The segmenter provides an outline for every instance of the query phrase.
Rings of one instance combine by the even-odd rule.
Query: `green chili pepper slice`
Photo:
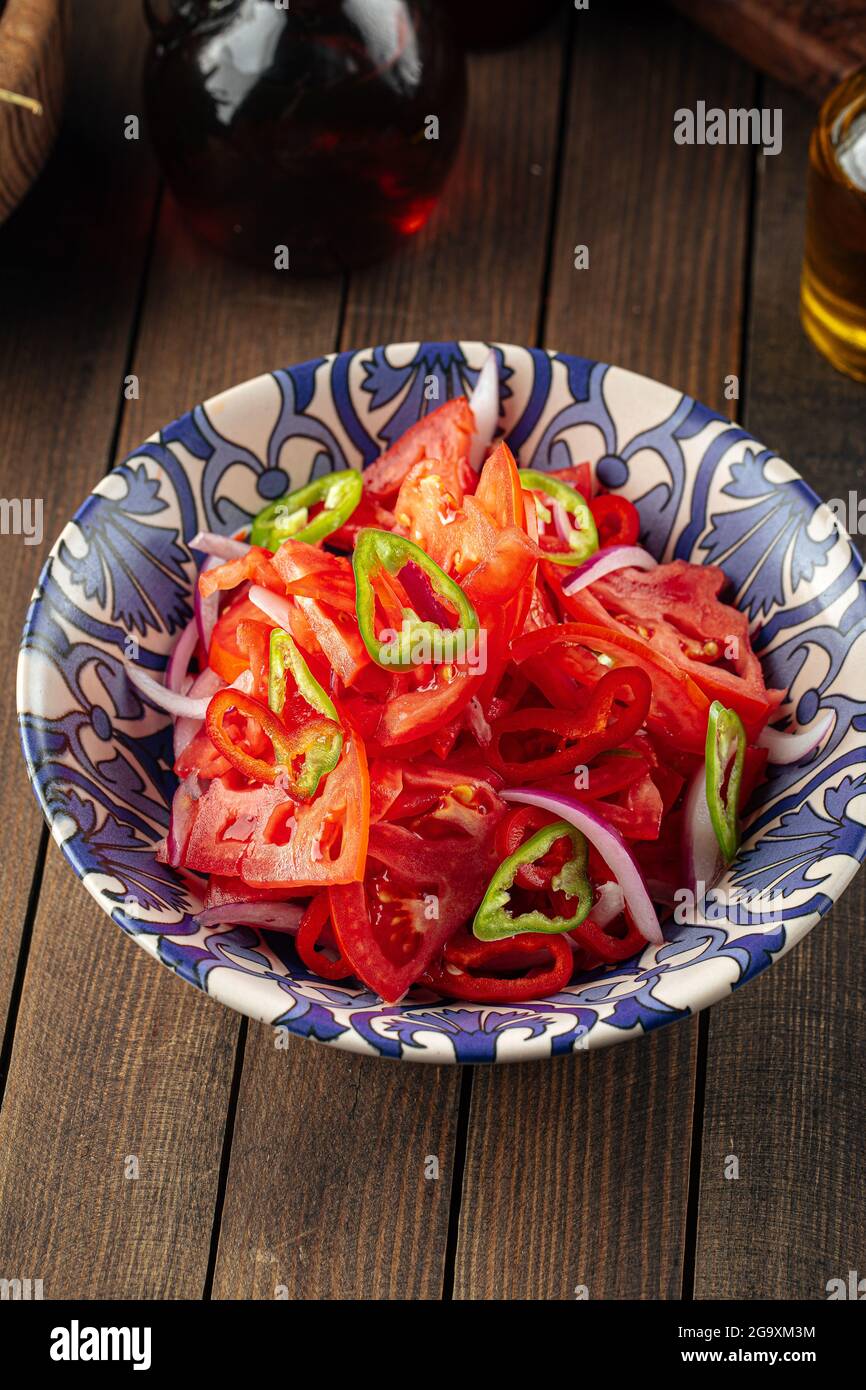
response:
[[[740,843],[739,800],[747,739],[743,724],[738,714],[715,700],[710,707],[706,743],[706,798],[712,825],[726,864],[735,858]]]
[[[464,661],[479,632],[479,621],[474,608],[460,587],[414,542],[390,532],[373,528],[364,528],[358,534],[353,555],[353,567],[356,585],[356,610],[360,634],[373,661],[387,670],[404,671],[433,660],[445,662]],[[410,562],[417,566],[429,581],[433,596],[453,608],[457,616],[457,626],[452,629],[421,619],[412,608],[403,608],[403,629],[384,640],[375,633],[375,597],[372,579],[383,570],[395,577]]]
[[[359,470],[349,469],[325,474],[301,488],[289,493],[265,507],[254,519],[250,537],[252,544],[275,552],[285,540],[292,538],[311,544],[324,539],[344,525],[359,503],[362,493],[362,479]],[[323,509],[310,521],[309,510],[320,501],[324,502]]]
[[[543,492],[561,505],[567,514],[575,519],[577,526],[571,528],[568,551],[546,553],[545,558],[555,563],[573,566],[583,563],[600,548],[597,527],[588,504],[578,491],[567,484],[540,471],[522,468],[518,470],[522,487],[526,490]],[[548,523],[552,519],[548,513],[545,518]]]
[[[473,934],[480,940],[493,941],[528,932],[560,933],[572,930],[583,922],[591,910],[593,895],[587,872],[588,849],[585,837],[574,827],[562,820],[542,828],[502,862],[491,879],[473,923]],[[521,866],[541,860],[556,841],[566,836],[572,844],[573,854],[551,881],[551,887],[576,900],[575,911],[571,917],[547,914],[537,909],[514,916],[509,909],[512,886]]]
[[[321,730],[321,718],[315,722],[315,733],[305,750],[304,762],[295,784],[298,794],[306,799],[314,795],[321,779],[336,767],[342,751],[343,737],[339,727],[339,716],[331,699],[312,674],[305,660],[290,634],[278,628],[271,631],[269,653],[268,705],[273,713],[281,716],[285,707],[287,673],[292,676],[299,693],[309,707],[318,715],[334,724],[333,732]]]

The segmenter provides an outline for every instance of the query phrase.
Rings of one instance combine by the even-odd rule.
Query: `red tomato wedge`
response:
[[[251,784],[233,772],[212,782],[198,802],[184,860],[187,867],[197,872],[241,878],[248,886],[259,888],[299,888],[350,882],[364,875],[370,810],[369,778],[364,748],[359,738],[348,739],[339,765],[323,780],[321,793],[311,802],[297,803],[275,786]]]
[[[238,629],[241,624],[253,622],[260,624],[267,623],[263,612],[244,593],[235,599],[223,610],[215,626],[208,655],[208,665],[230,685],[241,673],[249,668],[249,657],[247,652],[240,647],[238,639]]]
[[[331,918],[340,948],[360,979],[389,1003],[397,1002],[439,953],[447,940],[474,912],[496,864],[495,831],[498,813],[476,814],[474,825],[464,834],[432,839],[401,824],[381,823],[370,828],[368,869],[364,882],[330,889]]]
[[[475,425],[474,416],[464,395],[444,403],[412,426],[377,460],[364,471],[363,477],[365,493],[383,504],[394,499],[410,469],[423,458],[438,459],[443,465],[456,464],[468,460]]]
[[[738,712],[751,738],[755,738],[781,700],[781,692],[767,690],[759,660],[751,648],[747,616],[717,597],[727,582],[723,571],[713,566],[697,566],[678,560],[646,572],[628,568],[605,577],[564,603],[585,621],[600,623],[616,631],[640,638],[687,673],[711,700],[716,699]]]

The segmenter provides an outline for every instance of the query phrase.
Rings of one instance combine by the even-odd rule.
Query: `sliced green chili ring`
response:
[[[561,505],[567,514],[575,519],[577,526],[571,528],[568,551],[546,553],[545,558],[555,563],[573,566],[583,563],[600,548],[597,527],[587,502],[578,491],[562,481],[540,471],[522,468],[518,472],[524,490],[543,492]]]
[[[528,932],[560,933],[569,931],[580,925],[590,913],[593,895],[587,871],[588,853],[586,838],[575,828],[562,820],[542,828],[502,862],[491,879],[473,923],[473,932],[476,938],[486,941],[498,940]],[[573,854],[551,881],[551,887],[577,901],[573,916],[549,915],[537,909],[514,916],[509,909],[512,886],[521,866],[541,860],[556,841],[568,837],[573,849]]]
[[[373,661],[389,671],[404,671],[431,660],[430,649],[439,654],[443,662],[465,660],[467,651],[479,631],[479,621],[474,608],[460,587],[414,542],[384,530],[364,528],[358,534],[352,560],[356,584],[356,609],[360,634]],[[377,572],[384,570],[395,577],[409,561],[414,563],[429,580],[433,594],[456,611],[457,627],[451,629],[423,620],[411,609],[403,609],[403,630],[384,642],[375,632],[375,597],[372,582]]]
[[[730,863],[735,857],[740,844],[739,801],[747,740],[745,729],[739,714],[715,700],[710,707],[706,743],[706,798],[712,825],[726,863]],[[730,767],[726,784],[725,775]]]
[[[308,798],[314,794],[321,779],[336,767],[342,751],[343,737],[339,727],[339,716],[331,699],[312,674],[303,656],[289,633],[278,628],[272,630],[270,637],[269,659],[268,704],[273,713],[281,715],[285,706],[287,674],[291,674],[299,692],[310,708],[336,726],[333,733],[318,733],[306,747],[303,765],[296,782],[296,789],[301,796]]]
[[[301,488],[289,493],[265,507],[254,519],[251,530],[251,543],[275,552],[285,540],[292,538],[311,544],[324,539],[345,524],[359,503],[362,493],[362,479],[359,470],[349,469],[325,474]],[[310,508],[323,500],[324,508],[310,521],[309,516]]]

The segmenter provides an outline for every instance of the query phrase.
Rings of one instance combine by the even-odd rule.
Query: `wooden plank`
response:
[[[78,26],[63,135],[52,161],[28,198],[0,232],[0,376],[3,386],[0,426],[0,496],[20,499],[23,490],[43,510],[41,543],[25,544],[20,536],[1,536],[5,592],[0,639],[4,668],[12,671],[29,598],[52,540],[108,464],[155,186],[153,170],[144,142],[126,142],[121,125],[138,82],[144,27],[139,18],[105,2],[90,24]],[[0,783],[0,812],[7,836],[0,871],[0,893],[4,906],[0,928],[0,1024],[6,1018],[43,821],[26,787],[12,697],[4,702],[0,741],[5,765],[14,771]],[[105,63],[106,45],[115,53],[108,81]]]
[[[0,223],[15,208],[41,170],[57,135],[63,102],[65,58],[68,23],[66,0],[8,0],[8,4],[0,5]]]
[[[862,927],[866,911],[866,879],[862,871],[834,911],[789,956],[711,1017],[706,1081],[695,1285],[696,1298],[822,1299],[827,1296],[827,1280],[848,1277],[866,1245],[866,1200],[857,1170],[865,1096],[862,1060],[866,1043],[866,990],[862,966]],[[746,423],[805,476],[824,498],[846,497],[852,487],[862,496],[862,444],[866,410],[862,386],[835,372],[814,350],[799,326],[797,293],[802,243],[806,150],[814,113],[807,103],[770,84],[762,101],[784,109],[785,144],[781,157],[767,161],[760,177],[749,344]],[[727,1155],[739,1160],[739,1179],[725,1178]]]
[[[575,19],[576,47],[545,345],[618,363],[691,391],[719,409],[724,403],[724,377],[738,372],[749,179],[749,151],[675,146],[672,107],[703,98],[715,105],[748,105],[753,81],[741,64],[673,17],[660,24],[657,12],[627,21],[595,7]],[[455,1298],[572,1298],[577,1285],[586,1285],[590,1297],[678,1298],[682,1282],[697,1032],[696,1024],[674,1027],[640,1043],[548,1065],[490,1069],[475,1079],[455,1275]],[[574,246],[589,246],[589,270],[574,269]]]
[[[676,6],[720,41],[730,45],[747,61],[782,82],[798,88],[815,101],[821,100],[843,76],[866,61],[866,33],[864,29],[862,0],[672,0]]]
[[[184,986],[143,955],[89,901],[52,844],[35,924],[0,1129],[3,1157],[0,1167],[0,1246],[13,1267],[37,1269],[48,1297],[200,1297],[205,1289],[223,1143],[240,1023],[239,1017]],[[197,400],[285,361],[300,360],[335,343],[341,285],[318,282],[304,286],[223,259],[188,235],[169,199],[162,210],[133,366],[141,396],[129,404],[120,433],[121,455]],[[128,1153],[137,1156],[142,1174],[137,1183],[125,1180],[123,1164]],[[93,1198],[88,1221],[81,1223],[81,1173]]]
[[[278,1284],[293,1298],[437,1298],[442,1291],[460,1075],[457,1069],[431,1069],[335,1055],[299,1042],[281,1053],[266,1028],[251,1028],[245,1061],[214,1282],[215,1298],[272,1298]],[[472,60],[470,113],[461,157],[436,218],[400,256],[355,278],[351,284],[342,341],[345,347],[406,339],[498,338],[535,341],[552,179],[561,50],[561,33],[556,29],[521,50]],[[438,1159],[439,1180],[423,1176],[427,1156]]]

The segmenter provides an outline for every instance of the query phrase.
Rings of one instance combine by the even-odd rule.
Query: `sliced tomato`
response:
[[[364,493],[348,521],[337,531],[328,536],[327,541],[328,545],[341,550],[353,550],[358,531],[368,527],[387,530],[395,530],[395,520],[394,513],[368,494]]]
[[[460,396],[443,404],[413,425],[379,458],[363,472],[364,491],[374,499],[386,504],[395,498],[409,470],[423,458],[437,459],[444,465],[468,460],[475,424],[474,417],[465,396]]]
[[[483,465],[475,493],[475,499],[484,509],[501,531],[512,526],[525,527],[524,497],[516,461],[507,444],[502,440]]]
[[[336,555],[309,544],[290,539],[283,543],[273,558],[273,565],[289,596],[302,596],[324,601],[331,607],[355,615],[355,583],[351,563],[346,557]]]
[[[238,640],[238,628],[241,623],[267,624],[262,611],[243,593],[233,600],[220,615],[215,626],[208,655],[208,665],[230,685],[241,673],[249,668],[249,658],[247,652],[240,647]]]
[[[709,701],[688,673],[649,644],[624,630],[611,631],[610,626],[575,622],[559,624],[554,628],[524,634],[512,644],[512,657],[518,664],[550,652],[559,644],[585,648],[592,652],[600,652],[615,658],[619,664],[640,666],[652,680],[652,699],[647,723],[650,728],[672,736],[686,752],[701,752],[705,746]]]
[[[397,823],[381,823],[370,828],[368,868],[364,881],[330,889],[331,916],[341,950],[359,978],[388,1003],[397,1002],[437,956],[448,939],[475,911],[496,864],[495,839],[496,814],[477,814],[471,832],[433,839]]]
[[[281,887],[270,889],[254,888],[238,877],[223,877],[212,873],[209,877],[203,905],[207,908],[239,903],[273,902],[308,897],[309,889],[289,889]]]
[[[269,588],[282,595],[284,589],[278,573],[273,564],[271,552],[257,546],[251,546],[248,552],[239,559],[228,561],[212,569],[202,571],[198,581],[200,596],[205,599],[218,590],[227,591],[247,582]]]
[[[212,781],[198,803],[185,853],[185,866],[197,872],[240,878],[251,887],[290,889],[349,882],[363,875],[369,829],[370,795],[366,756],[360,739],[348,739],[340,762],[322,783],[322,792],[311,802],[297,803],[275,785],[253,785],[233,772]]]
[[[322,793],[309,803],[294,803],[286,800],[258,823],[241,862],[240,872],[245,881],[255,886],[292,885],[327,885],[350,882],[362,877],[366,860],[370,820],[370,784],[365,749],[358,736],[346,740],[340,762],[324,781]]]
[[[566,483],[581,493],[588,502],[592,497],[592,476],[591,465],[587,460],[578,464],[559,469],[549,470],[549,476],[559,481]]]
[[[718,699],[739,714],[753,742],[782,698],[782,692],[767,690],[759,660],[751,648],[747,616],[734,607],[719,600],[719,595],[727,581],[723,571],[715,566],[697,566],[678,559],[649,571],[627,569],[610,574],[574,596],[574,610],[586,620],[600,623],[639,638],[687,672],[710,700]]]
[[[411,468],[402,485],[395,506],[396,523],[406,536],[420,546],[449,576],[459,580],[493,549],[497,534],[497,526],[487,511],[474,496],[465,493],[458,463],[425,458]]]

